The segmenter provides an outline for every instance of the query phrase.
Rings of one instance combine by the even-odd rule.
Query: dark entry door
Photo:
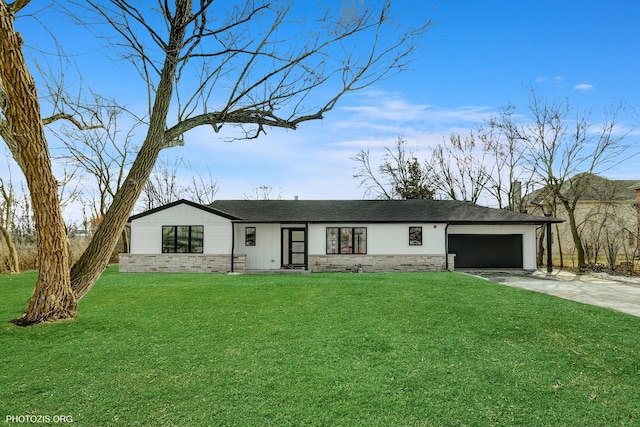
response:
[[[456,254],[455,261],[455,268],[523,268],[523,261],[522,238],[522,234],[496,235],[474,234],[452,234],[448,236],[448,252],[451,254]]]
[[[287,228],[282,230],[282,267],[306,267],[306,239],[305,241],[306,232],[304,228]]]

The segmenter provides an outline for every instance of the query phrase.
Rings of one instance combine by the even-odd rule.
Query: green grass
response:
[[[518,425],[599,426],[640,425],[640,318],[500,285],[456,273],[330,274],[263,276],[121,274],[112,266],[80,304],[77,321],[19,329],[7,321],[21,315],[36,279],[33,273],[0,277],[0,423],[6,423],[6,415],[70,415],[77,426],[268,426],[440,426],[507,426]]]

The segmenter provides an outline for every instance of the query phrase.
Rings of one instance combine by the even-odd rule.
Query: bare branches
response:
[[[80,130],[85,130],[96,129],[101,127],[101,125],[88,125],[83,123],[79,120],[73,115],[66,113],[58,113],[48,117],[42,119],[44,125],[48,125],[52,123],[60,120],[64,120],[68,121],[74,125],[74,126]]]
[[[274,198],[273,193],[273,189],[271,186],[263,185],[256,188],[250,194],[244,193],[244,200],[282,200],[282,189]]]
[[[365,197],[372,194],[381,199],[428,199],[433,198],[434,192],[431,187],[429,171],[424,169],[413,152],[406,152],[406,140],[398,138],[393,149],[386,147],[382,162],[375,171],[370,165],[370,151],[360,151],[357,156],[351,159],[360,164],[360,169],[353,177],[361,180],[360,185],[365,188]]]
[[[354,178],[360,179],[360,187],[364,187],[364,198],[373,195],[377,198],[386,199],[393,199],[391,192],[379,176],[378,178],[377,170],[372,167],[370,161],[370,150],[362,150],[351,160],[353,160],[360,164],[360,168],[354,176]]]
[[[219,189],[216,181],[209,170],[208,177],[199,172],[194,172],[190,164],[180,157],[168,159],[161,159],[157,164],[149,180],[145,186],[142,195],[142,201],[146,209],[150,209],[182,199],[187,199],[205,205],[211,204],[215,200],[215,196]],[[192,174],[188,181],[180,178],[180,169],[185,168]]]
[[[576,215],[577,204],[589,188],[595,174],[603,172],[622,159],[621,155],[630,147],[624,143],[624,134],[616,135],[616,116],[620,111],[621,107],[612,108],[605,117],[598,129],[590,121],[590,112],[573,111],[570,107],[568,101],[557,101],[540,99],[531,89],[528,120],[518,122],[514,117],[515,108],[510,108],[502,114],[498,125],[506,134],[524,143],[526,163],[543,188],[545,211],[549,211],[559,202],[567,213],[571,233],[576,249],[578,267],[585,267],[585,249],[579,230]]]
[[[472,131],[468,136],[450,135],[448,144],[443,144],[436,147],[432,150],[431,166],[434,171],[433,178],[435,188],[453,200],[465,200],[477,203],[491,177],[486,156],[488,152],[487,147],[478,144]]]
[[[199,2],[181,23],[186,35],[180,44],[175,77],[177,110],[177,121],[171,133],[190,129],[197,123],[212,125],[217,132],[225,124],[249,127],[244,137],[255,138],[269,126],[293,129],[305,121],[322,119],[344,94],[365,88],[404,69],[416,48],[416,42],[428,29],[430,21],[414,29],[402,29],[394,19],[390,0],[383,1],[378,10],[368,5],[345,10],[320,9],[306,18],[310,7],[297,10],[298,5],[260,2],[246,2],[227,10],[212,1]],[[166,54],[170,48],[166,35],[177,23],[174,10],[165,1],[159,1],[154,13],[126,0],[111,0],[112,8],[90,2],[101,18],[112,27],[124,42],[117,45],[124,57],[132,61],[149,87],[149,94],[153,97],[161,70],[157,49]],[[332,94],[322,101],[309,95],[321,86],[330,88]],[[185,126],[180,123],[198,117]]]
[[[85,193],[89,193],[93,190],[97,191],[96,199],[91,204],[92,215],[97,218],[104,216],[114,196],[123,183],[125,175],[135,155],[136,149],[133,143],[136,129],[142,124],[141,120],[134,116],[124,108],[117,106],[111,101],[96,97],[93,107],[85,106],[86,110],[91,108],[91,115],[96,125],[89,128],[78,126],[63,126],[53,133],[63,142],[67,153],[63,158],[67,163],[87,174],[88,178],[83,180]],[[129,129],[124,132],[122,128]]]

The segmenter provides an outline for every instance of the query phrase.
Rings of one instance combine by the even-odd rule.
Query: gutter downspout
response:
[[[305,222],[304,235],[304,258],[305,268],[306,270],[310,270],[309,264],[308,261],[308,234],[309,222]]]
[[[231,222],[232,232],[232,236],[231,255],[231,261],[230,259],[231,267],[231,271],[233,274],[234,270],[234,261],[235,241],[235,224],[232,220]]]
[[[447,221],[444,232],[445,236],[445,267],[446,271],[450,271],[449,266],[449,260],[448,255],[449,257],[448,249],[449,251],[448,244],[448,230],[449,224]]]

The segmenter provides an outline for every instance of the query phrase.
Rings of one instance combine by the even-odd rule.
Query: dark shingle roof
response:
[[[397,222],[438,222],[456,224],[468,224],[483,223],[487,224],[512,223],[540,224],[548,222],[561,222],[562,220],[524,214],[506,210],[478,206],[470,202],[420,199],[421,200],[217,200],[208,207],[214,210],[222,212],[243,222],[366,222],[370,223]]]

